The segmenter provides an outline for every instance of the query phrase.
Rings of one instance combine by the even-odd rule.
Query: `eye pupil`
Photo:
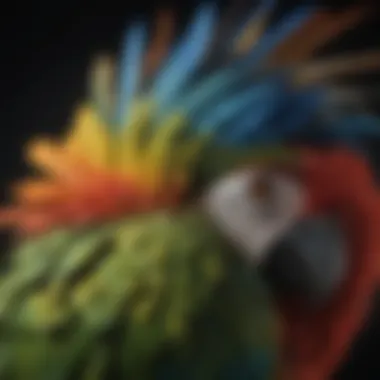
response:
[[[269,174],[265,173],[266,174],[261,174],[254,182],[252,185],[252,193],[253,197],[262,201],[269,201],[271,198],[273,190],[272,182],[270,177]]]

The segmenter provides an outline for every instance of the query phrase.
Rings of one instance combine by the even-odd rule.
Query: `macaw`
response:
[[[21,380],[100,380],[113,377],[133,380],[188,379],[326,380],[336,371],[365,320],[379,276],[380,210],[378,187],[363,149],[366,139],[379,137],[379,118],[360,107],[360,92],[350,93],[332,85],[337,77],[359,71],[376,69],[380,62],[377,52],[318,61],[314,57],[319,48],[360,21],[367,11],[357,6],[336,15],[304,5],[276,22],[269,23],[274,4],[267,2],[250,12],[235,3],[222,19],[214,3],[201,3],[183,36],[171,49],[175,18],[165,11],[158,19],[157,33],[150,46],[147,29],[141,21],[131,25],[124,38],[118,65],[109,57],[101,57],[92,69],[88,100],[76,111],[67,135],[60,138],[37,139],[28,146],[25,156],[37,172],[12,187],[13,203],[0,209],[0,225],[15,234],[9,261],[0,278],[0,379]]]

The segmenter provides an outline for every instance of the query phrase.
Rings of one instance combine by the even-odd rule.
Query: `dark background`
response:
[[[3,196],[5,185],[25,172],[21,151],[23,143],[35,134],[48,133],[58,133],[64,129],[73,108],[84,97],[87,75],[86,71],[93,56],[100,52],[107,51],[116,52],[126,22],[131,15],[142,12],[150,12],[163,2],[158,2],[154,5],[146,1],[140,1],[132,6],[127,2],[88,2],[75,0],[55,1],[36,0],[25,5],[21,3],[9,1],[1,8],[0,39],[0,182]],[[380,308],[375,307],[372,319],[355,346],[348,362],[338,375],[338,379],[380,380]],[[380,17],[352,32],[346,37],[331,45],[327,50],[332,51],[372,46],[380,47],[378,28]],[[186,3],[176,7],[184,20],[196,1]],[[346,1],[331,1],[324,4],[338,8],[348,3]],[[301,1],[282,1],[282,10]],[[367,81],[373,83],[374,78],[362,78],[363,83]]]

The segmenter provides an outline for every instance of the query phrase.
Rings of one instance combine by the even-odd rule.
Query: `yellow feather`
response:
[[[186,120],[182,115],[177,114],[173,114],[168,120],[164,121],[163,125],[157,127],[157,132],[152,141],[148,151],[145,156],[145,164],[147,172],[147,179],[149,182],[149,187],[156,190],[160,183],[162,187],[167,181],[167,176],[170,166],[173,165],[173,150],[180,147],[174,144],[174,142],[178,136],[183,130]]]
[[[111,136],[108,132],[105,126],[99,117],[90,106],[86,105],[81,107],[80,107],[75,116],[71,132],[66,140],[66,147],[68,151],[81,157],[85,157],[90,163],[99,167],[109,167],[110,152],[112,152],[114,147],[114,143]]]
[[[141,163],[143,147],[149,140],[149,136],[151,125],[151,121],[153,105],[149,102],[140,100],[135,102],[129,119],[126,126],[119,137],[117,155],[116,169],[122,174],[137,176],[137,178],[142,175],[141,168]]]

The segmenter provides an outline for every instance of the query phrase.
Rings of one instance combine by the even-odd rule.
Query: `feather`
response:
[[[233,122],[234,118],[236,117],[247,108],[253,106],[251,105],[263,99],[261,98],[266,96],[260,92],[267,90],[266,86],[255,86],[254,90],[250,89],[240,92],[238,96],[233,96],[220,104],[213,108],[213,112],[211,112],[202,119],[196,121],[202,131],[217,130],[219,126],[225,123],[229,123]],[[261,112],[261,110],[257,110],[257,112]]]
[[[127,120],[134,97],[142,77],[142,67],[146,41],[146,27],[140,23],[132,26],[125,36],[123,44],[120,66],[119,80],[118,103],[116,111],[116,118],[115,122],[118,129],[124,126]]]
[[[304,61],[311,57],[320,48],[330,40],[337,37],[344,32],[358,24],[368,13],[368,7],[357,6],[353,6],[342,13],[328,12],[319,12],[312,16],[309,21],[299,29],[288,39],[283,41],[277,48],[269,58],[268,65],[284,65]]]
[[[238,55],[243,55],[253,48],[258,42],[261,36],[264,32],[268,22],[269,18],[271,12],[275,6],[276,0],[265,0],[253,14],[248,19],[248,20],[238,32],[234,40],[234,53]]]
[[[124,377],[138,379],[144,378],[154,370],[155,359],[163,346],[183,342],[192,352],[189,363],[200,363],[206,358],[198,355],[199,349],[214,347],[213,334],[191,336],[204,344],[194,346],[194,339],[187,339],[192,315],[200,313],[216,321],[220,306],[225,304],[227,295],[232,308],[239,311],[239,320],[226,319],[220,330],[222,341],[229,339],[229,332],[241,325],[243,313],[248,313],[245,323],[257,314],[255,305],[247,311],[245,300],[252,296],[247,285],[255,288],[258,299],[267,299],[264,287],[256,287],[253,278],[245,276],[241,265],[237,280],[223,277],[228,260],[218,254],[220,239],[206,218],[194,211],[181,216],[158,213],[101,225],[82,230],[70,229],[49,233],[37,239],[26,240],[14,253],[12,269],[6,278],[1,278],[0,297],[1,322],[7,333],[6,346],[11,354],[4,366],[14,374],[22,360],[23,368],[19,375],[28,372],[31,380],[52,378],[67,379],[74,375],[76,379],[84,380],[100,346],[104,349],[105,371],[117,367]],[[221,363],[233,353],[232,346],[225,345],[227,357],[217,353],[215,361],[206,369],[218,372]],[[224,280],[227,291],[217,295],[218,301],[214,307],[204,307]],[[253,349],[259,349],[262,344],[240,334],[235,338]],[[273,316],[272,303],[268,299],[259,312]],[[271,333],[265,340],[264,347],[276,342],[278,338]],[[106,340],[111,328],[116,332],[119,339]],[[239,288],[246,295],[239,301],[233,296]],[[145,242],[160,242],[163,244],[141,245],[141,236]],[[274,322],[266,318],[261,323],[262,328]],[[121,361],[111,361],[113,355],[120,355]],[[171,308],[161,307],[162,302],[171,304]],[[203,372],[206,368],[199,364],[197,371]],[[171,353],[173,361],[178,360],[176,353]]]
[[[217,134],[223,129],[222,140],[227,141],[225,136],[241,136],[229,141],[242,141],[244,135],[243,130],[251,126],[251,136],[258,137],[257,130],[259,123],[254,118],[261,112],[252,112],[252,122],[244,112],[236,121],[241,127],[235,128],[226,120],[231,120],[245,105],[249,98],[247,91],[244,85],[247,81],[259,84],[264,77],[269,82],[282,81],[284,77],[291,78],[296,85],[293,89],[288,88],[288,97],[298,94],[299,106],[308,104],[306,90],[304,103],[302,99],[305,84],[309,86],[360,70],[365,71],[377,69],[380,59],[376,51],[366,53],[361,57],[343,56],[324,61],[303,63],[301,57],[307,57],[328,39],[338,35],[360,21],[366,14],[366,7],[351,7],[338,16],[329,12],[315,13],[315,7],[302,6],[287,14],[272,26],[259,38],[264,23],[274,6],[273,1],[265,1],[241,23],[227,17],[217,28],[215,7],[211,4],[207,3],[199,7],[186,33],[152,81],[152,85],[145,88],[144,94],[154,106],[150,110],[152,118],[150,123],[160,125],[174,113],[180,114],[190,122],[190,128],[195,134],[213,130]],[[124,113],[123,123],[119,120],[120,126],[129,123],[135,123],[136,118],[131,116],[137,87],[141,80],[139,65],[145,44],[145,29],[140,25],[131,29],[126,38],[121,74],[121,88],[125,88],[119,95],[119,117]],[[144,73],[150,76],[157,70],[169,45],[173,28],[172,17],[164,11],[158,21],[158,30],[150,48],[145,55]],[[235,15],[241,15],[242,6],[239,2],[231,8]],[[283,136],[283,132],[277,134],[273,128],[267,135]],[[286,56],[290,50],[297,59],[289,60]],[[216,56],[220,57],[219,62],[214,61]],[[228,105],[222,111],[221,104]],[[230,134],[225,131],[232,127]],[[103,75],[98,75],[98,83]],[[260,135],[265,136],[264,132],[260,130]],[[319,27],[322,23],[326,24],[323,28]],[[283,125],[277,127],[286,130]],[[234,96],[242,98],[237,101]],[[211,68],[212,61],[215,68]]]
[[[152,94],[161,109],[165,109],[176,97],[188,80],[191,74],[193,74],[202,60],[212,38],[212,35],[216,21],[216,13],[213,5],[207,4],[200,7],[197,11],[190,28],[182,41],[171,56],[166,65],[158,75],[152,90]]]
[[[245,0],[237,0],[230,3],[226,10],[224,10],[222,15],[219,20],[212,40],[205,55],[204,60],[200,69],[206,75],[215,67],[219,67],[222,63],[228,59],[229,55],[227,51],[231,41],[231,37],[236,29],[236,25],[241,23],[241,19],[245,19],[247,5]]]
[[[331,128],[331,132],[340,136],[342,139],[347,138],[355,138],[358,134],[364,138],[380,138],[380,117],[370,114],[347,114],[333,122],[328,126]]]
[[[330,81],[346,75],[352,75],[375,71],[377,71],[380,67],[380,51],[374,50],[376,51],[361,52],[357,54],[352,54],[352,53],[330,58],[318,60],[311,63],[305,64],[293,70],[295,79],[295,82],[305,85],[306,84],[310,85],[312,84]]]
[[[85,151],[86,153],[86,160],[93,166],[106,168],[110,163],[110,157],[115,147],[113,136],[108,133],[109,132],[108,128],[110,124],[107,124],[100,116],[96,109],[89,106],[84,105],[77,110],[72,120],[72,126],[65,140],[65,149],[72,155],[76,157],[83,158]]]
[[[15,202],[19,202],[21,206],[24,205],[37,207],[41,205],[51,204],[53,202],[61,201],[70,196],[68,189],[50,180],[25,180],[12,187],[12,192]]]
[[[224,130],[229,130],[233,133],[235,129],[234,122],[236,117],[246,110],[251,110],[252,122],[252,128],[254,128],[255,120],[261,120],[269,113],[273,112],[273,105],[278,99],[281,93],[281,83],[275,81],[271,82],[266,82],[255,85],[243,91],[240,91],[223,101],[219,103],[204,113],[203,120],[200,116],[196,122],[204,132],[208,128],[217,132],[220,126],[227,124],[229,126]]]
[[[110,57],[106,56],[100,56],[95,60],[90,72],[90,89],[89,89],[92,106],[96,109],[100,117],[105,124],[108,124],[112,122],[112,117],[114,110],[115,101],[114,97],[115,73],[114,63]]]
[[[153,39],[147,52],[145,58],[144,67],[143,71],[145,76],[150,76],[156,71],[169,50],[171,42],[173,38],[175,29],[175,22],[173,12],[167,10],[159,12],[156,21],[156,25]]]
[[[214,100],[218,101],[228,96],[228,92],[225,91],[232,88],[231,87],[244,77],[244,73],[226,69],[210,76],[203,81],[194,86],[188,93],[174,103],[173,109],[182,109],[191,114],[200,107],[202,108],[205,104]]]
[[[306,6],[302,6],[289,14],[284,16],[280,21],[266,32],[257,44],[247,56],[247,62],[251,65],[256,65],[261,64],[278,44],[285,40],[290,35],[307,21],[314,13],[315,9]]]
[[[223,92],[246,77],[253,71],[252,66],[256,66],[276,45],[283,38],[290,32],[296,28],[308,18],[311,11],[307,8],[300,8],[289,16],[284,18],[279,25],[274,27],[259,41],[258,45],[253,47],[252,51],[241,61],[234,63],[227,68],[214,72],[187,92],[184,98],[178,99],[175,103],[174,109],[178,108],[192,111],[195,108],[214,97],[220,96],[223,94],[228,97],[228,93]]]
[[[72,185],[83,184],[93,176],[94,172],[88,164],[79,158],[67,153],[63,147],[49,140],[37,140],[30,144],[27,152],[27,156],[31,165],[38,168],[43,173],[52,175],[53,178],[58,179],[58,182]]]
[[[291,96],[285,93],[277,97],[277,103],[274,97],[263,102],[261,107],[258,105],[259,112],[252,111],[242,115],[234,124],[234,129],[230,128],[231,132],[226,135],[225,142],[232,144],[249,146],[261,144],[277,144],[288,140],[301,130],[313,120],[321,104],[322,96],[320,92],[314,90],[306,93]],[[284,100],[287,95],[288,99]]]
[[[287,134],[290,138],[294,132],[302,130],[306,126],[308,126],[315,120],[317,113],[320,109],[326,92],[322,89],[316,88],[312,88],[297,94],[297,93],[290,97],[284,105],[282,110],[283,112],[278,114],[277,118],[273,119],[271,123],[277,126],[278,131],[286,138]]]

